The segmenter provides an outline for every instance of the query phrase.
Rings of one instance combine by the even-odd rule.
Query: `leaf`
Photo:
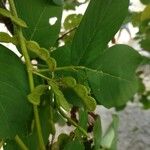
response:
[[[147,38],[140,41],[141,46],[144,50],[149,51],[150,51],[150,37],[147,37]]]
[[[72,44],[71,55],[71,60],[73,65],[84,65],[89,67],[93,62],[96,59],[103,53],[105,48],[106,48],[108,43],[114,36],[119,29],[119,28],[124,20],[128,10],[129,0],[114,0],[116,1],[110,0],[92,0],[89,5],[85,14],[82,20],[76,33]]]
[[[150,19],[150,5],[148,5],[144,10],[141,15],[141,21],[144,21]]]
[[[87,71],[87,74],[90,85],[93,93],[98,103],[103,105],[106,107],[117,107],[122,106],[136,93],[138,89],[138,85],[135,74],[136,69],[142,60],[140,55],[130,47],[123,45],[117,45],[110,48],[105,50],[105,51],[98,60],[94,64],[96,69],[92,71],[92,70]]]
[[[11,43],[15,44],[16,46],[18,43],[17,38],[14,36],[12,37],[8,34],[4,32],[0,32],[0,42]]]
[[[93,131],[94,137],[94,150],[99,150],[100,148],[102,137],[102,130],[100,117],[99,116],[96,120],[95,124],[94,125]]]
[[[57,66],[60,67],[67,66],[71,64],[71,59],[70,61],[71,55],[70,57],[71,52],[69,47],[65,46],[61,46],[63,47],[60,47],[52,52],[51,55],[54,59],[55,57],[55,59],[57,62]]]
[[[78,125],[84,129],[87,130],[88,116],[87,110],[86,112],[84,109],[84,111],[80,109],[79,114],[79,121]],[[80,133],[81,133],[81,132],[80,131]]]
[[[16,7],[16,8],[18,11],[18,16],[20,17],[27,22],[28,22],[28,28],[24,30],[23,31],[24,35],[27,40],[33,40],[39,43],[40,46],[47,48],[54,45],[55,42],[58,37],[58,35],[60,31],[61,22],[62,12],[62,7],[60,6],[53,5],[53,3],[48,1],[49,0],[30,0],[26,1],[22,0],[14,0]],[[56,20],[56,21],[54,25],[50,25],[49,23],[49,19],[51,18]]]
[[[80,109],[79,110],[79,120],[78,125],[84,129],[86,131],[87,131],[88,123],[88,112],[84,110]],[[76,139],[81,140],[82,140],[83,136],[83,135],[79,129],[77,127],[74,132],[75,132],[75,135]]]
[[[5,145],[4,143],[3,149],[6,150],[20,150],[15,141],[11,140],[7,140],[4,142],[8,143]]]
[[[52,146],[51,150],[62,150],[67,143],[70,142],[71,138],[66,134],[63,133],[59,135],[58,138],[57,142],[55,142]]]
[[[27,133],[27,125],[30,120],[30,118],[32,107],[28,101],[26,96],[29,92],[28,82],[27,75],[25,69],[25,67],[19,58],[12,52],[8,49],[1,45],[0,46],[0,71],[1,69],[0,76],[0,139],[12,138],[17,134],[23,135]]]
[[[78,26],[81,21],[83,15],[81,14],[70,14],[72,15],[68,15],[66,18],[64,22],[64,26],[65,30],[70,30]]]
[[[140,98],[140,102],[143,104],[143,108],[148,110],[149,108],[150,110],[150,102],[149,95],[142,95],[141,100]]]
[[[15,24],[20,26],[21,27],[27,27],[26,23],[22,20],[21,19],[16,17],[12,15],[9,11],[2,8],[0,8],[0,15],[1,15],[5,17],[10,18],[12,22],[16,23]]]
[[[46,146],[48,142],[48,138],[51,132],[51,128],[49,120],[51,119],[50,116],[50,108],[49,106],[41,107],[40,105],[39,110],[39,114],[41,125],[43,136],[44,142]],[[37,138],[37,135],[35,123],[34,124],[34,128],[32,133],[31,133],[26,136],[21,137],[21,138],[26,145],[29,149],[30,150],[37,150],[39,147],[39,142]],[[4,145],[4,150],[20,150],[20,148],[17,143],[13,140],[6,140],[7,145]]]
[[[104,148],[112,150],[117,150],[115,149],[113,148],[117,145],[112,145],[116,142],[117,138],[117,134],[118,124],[119,121],[117,116],[115,115],[113,115],[113,120],[111,124],[105,134],[102,138],[101,142],[101,146]]]
[[[38,86],[34,88],[32,92],[28,95],[28,98],[29,102],[35,105],[39,105],[40,103],[40,99],[41,97],[48,88],[48,86],[46,85],[38,85]]]
[[[0,140],[0,148],[2,148],[4,143],[4,141],[2,140]]]
[[[145,3],[145,5],[150,3],[150,0],[140,0],[144,5]]]
[[[74,141],[72,141],[66,144],[63,150],[84,150],[84,146],[81,142],[80,144],[80,141],[76,140]]]
[[[73,89],[69,88],[64,88],[66,89],[62,89],[62,91],[64,95],[68,102],[74,106],[82,108],[85,106],[83,102],[83,100],[81,100],[81,98],[75,93]]]
[[[64,4],[64,0],[53,0],[53,1],[56,5],[60,6]]]

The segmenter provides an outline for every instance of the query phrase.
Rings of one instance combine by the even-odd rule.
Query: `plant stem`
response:
[[[87,132],[74,121],[69,117],[68,118],[67,113],[66,115],[62,109],[61,111],[61,107],[60,109],[58,105],[58,109],[61,115],[65,118],[73,125],[78,128],[78,130],[82,132],[87,138],[88,136]],[[49,81],[51,81],[53,80],[35,71],[33,71],[33,73]]]
[[[32,71],[32,66],[29,55],[28,56],[28,52],[26,46],[25,40],[23,36],[22,29],[18,26],[16,26],[16,33],[18,36],[18,38],[22,52],[25,59],[27,70],[29,80],[30,90],[32,92],[34,88],[34,83]],[[45,150],[45,146],[43,138],[42,133],[40,122],[38,111],[38,107],[35,105],[33,105],[34,115],[36,124],[37,132],[39,143],[40,148],[41,150]],[[18,17],[14,2],[13,0],[9,0],[10,7],[13,15],[16,17]]]
[[[51,81],[51,79],[43,75],[42,74],[35,71],[33,71],[33,73],[43,78],[44,79],[49,80],[47,81]]]
[[[75,27],[65,33],[60,37],[56,40],[58,41],[62,39],[70,33],[77,29],[77,27]]]
[[[27,147],[23,142],[17,134],[15,137],[16,144],[17,143],[22,150],[29,150]]]
[[[83,133],[83,136],[84,134],[87,138],[88,137],[88,133],[74,121],[69,117],[67,115],[58,105],[58,110],[62,116],[68,120],[68,122],[69,122],[74,126],[77,128],[78,128],[79,131]]]

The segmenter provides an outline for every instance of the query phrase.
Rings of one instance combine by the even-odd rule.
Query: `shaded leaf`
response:
[[[80,141],[76,140],[74,141],[68,142],[64,148],[63,150],[84,150],[84,146],[81,142],[80,144]]]
[[[39,113],[39,115],[41,123],[42,130],[44,142],[46,146],[48,143],[48,138],[52,130],[49,120],[53,118],[50,118],[50,107],[47,106],[43,107],[40,106]],[[34,127],[33,132],[27,135],[28,136],[24,136],[22,137],[21,135],[21,138],[26,145],[29,149],[30,150],[37,150],[39,147],[39,142],[37,138],[37,134],[36,129],[34,122],[33,121],[33,125]],[[20,150],[20,148],[17,143],[13,140],[6,140],[6,145],[4,145],[4,150]]]
[[[94,137],[94,150],[99,150],[100,148],[102,137],[102,130],[100,117],[99,116],[96,120],[95,124],[94,125],[93,131]]]
[[[150,0],[139,0],[144,4],[149,4],[150,2]]]
[[[140,41],[140,43],[142,48],[147,51],[150,51],[150,37],[147,38]]]
[[[26,1],[22,0],[14,0],[15,2],[18,13],[19,18],[20,17],[27,22],[28,22],[28,28],[24,30],[23,30],[25,38],[28,40],[33,40],[39,43],[40,46],[48,48],[49,47],[53,45],[58,37],[58,35],[60,31],[61,20],[62,12],[62,8],[61,6],[57,6],[47,0],[30,0]],[[57,18],[56,22],[54,25],[50,25],[49,23],[49,19],[52,18]]]
[[[66,46],[61,46],[63,47],[60,47],[56,50],[51,53],[51,57],[52,55],[53,59],[54,57],[57,62],[57,66],[60,67],[67,66],[71,64],[71,58],[70,54],[71,54],[70,48]]]
[[[150,5],[148,5],[144,10],[141,15],[141,21],[146,21],[144,20],[150,19]]]
[[[60,6],[64,4],[64,0],[53,0],[53,1],[55,4]]]
[[[27,127],[28,123],[30,120],[30,118],[32,107],[28,101],[26,96],[29,92],[28,82],[27,75],[25,69],[25,67],[19,58],[12,52],[8,49],[1,45],[0,46],[0,71],[1,69],[0,76],[0,119],[1,117],[0,126],[0,139],[12,138],[17,134],[18,134],[22,135],[27,134]]]
[[[118,125],[118,123],[119,121],[117,116],[115,115],[113,115],[113,120],[111,124],[106,132],[102,138],[101,142],[101,146],[104,148],[106,148],[112,150],[116,150],[116,148],[117,144],[116,146],[117,139]]]

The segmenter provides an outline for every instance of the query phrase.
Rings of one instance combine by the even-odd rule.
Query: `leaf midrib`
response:
[[[33,38],[39,24],[44,13],[47,7],[47,4],[43,9],[38,19],[36,24],[35,25],[34,30],[33,28],[33,32],[30,37],[30,40]]]

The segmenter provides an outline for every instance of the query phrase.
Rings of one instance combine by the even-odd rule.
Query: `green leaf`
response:
[[[70,60],[71,56],[70,57],[71,53],[70,48],[66,46],[61,46],[63,47],[60,47],[52,52],[51,55],[54,59],[55,57],[55,59],[57,62],[57,66],[60,67],[67,66],[71,64],[71,58]]]
[[[112,150],[116,150],[115,146],[116,147],[117,136],[118,126],[119,120],[117,116],[115,115],[113,115],[113,120],[111,124],[105,134],[102,138],[101,142],[101,146],[104,148]]]
[[[74,141],[72,141],[66,144],[63,150],[84,150],[84,146],[81,142],[80,144],[80,141],[76,140]]]
[[[149,108],[150,110],[150,101],[149,94],[147,95],[142,95],[141,100],[140,98],[140,102],[143,104],[143,108],[148,110]]]
[[[7,144],[3,146],[3,149],[6,150],[20,150],[15,141],[11,140],[7,140],[5,141]]]
[[[78,125],[81,127],[86,131],[87,131],[88,123],[88,112],[82,109],[79,109],[79,120]],[[80,132],[78,128],[76,128],[75,131],[75,135],[76,139],[81,140],[82,140],[83,136],[81,132],[81,130]]]
[[[147,38],[140,41],[141,46],[144,50],[149,51],[150,51],[150,37],[147,37]]]
[[[78,125],[84,129],[87,130],[88,116],[88,112],[84,110],[84,112],[81,108],[79,111],[79,121]],[[80,131],[80,133],[81,133],[81,132]]]
[[[12,22],[13,22],[17,25],[21,26],[22,27],[27,27],[26,23],[22,20],[21,19],[14,16],[7,10],[2,8],[0,8],[0,15],[1,15],[5,17],[10,18]]]
[[[16,46],[18,43],[17,38],[14,36],[12,37],[8,34],[4,32],[0,32],[0,42],[11,43],[15,44]]]
[[[40,105],[39,110],[39,114],[41,125],[44,141],[45,145],[47,145],[49,136],[52,130],[51,127],[49,120],[53,118],[50,118],[50,108],[51,107],[47,106],[42,107],[44,106],[41,107]],[[23,138],[21,135],[21,138],[26,145],[29,149],[30,150],[37,150],[39,147],[39,142],[38,142],[36,129],[35,122],[33,124],[34,128],[32,133],[28,134],[27,136],[23,136]],[[20,150],[20,149],[17,143],[13,140],[6,140],[5,142],[8,144],[4,145],[4,150]]]
[[[1,45],[0,46],[0,96],[0,139],[12,138],[17,134],[23,135],[27,133],[27,125],[30,120],[30,118],[32,107],[28,101],[26,96],[29,92],[28,81],[27,75],[25,69],[25,67],[19,58],[12,52],[8,49]]]
[[[150,0],[140,0],[144,5],[145,3],[145,5],[150,3]]]
[[[129,0],[114,0],[116,1],[110,0],[91,0],[91,1],[83,18],[75,35],[74,40],[72,44],[71,59],[73,65],[83,65],[90,66],[93,62],[95,59],[99,58],[99,57],[107,46],[108,42],[112,39],[118,30],[126,16],[128,10]]]
[[[93,131],[94,135],[94,150],[99,150],[100,148],[102,137],[102,130],[100,117],[99,116],[96,120],[95,124],[94,125]]]
[[[105,51],[101,57],[95,62],[93,67],[97,68],[98,69],[92,71],[92,70],[87,71],[87,74],[90,85],[93,93],[98,103],[103,105],[106,107],[117,107],[122,106],[136,93],[138,89],[138,85],[135,74],[136,69],[142,60],[141,57],[136,51],[129,47],[124,45],[117,45],[110,48],[105,50]]]
[[[73,28],[78,26],[81,21],[83,15],[81,14],[72,14],[68,16],[67,16],[64,22],[64,26],[65,30],[68,30],[73,29]]]
[[[15,2],[16,7],[18,11],[18,16],[20,17],[27,22],[28,22],[28,28],[23,30],[25,38],[28,40],[33,40],[39,43],[40,46],[48,48],[49,47],[53,45],[58,37],[58,35],[60,31],[61,20],[62,14],[62,7],[60,6],[53,5],[53,2],[49,2],[48,0],[30,0],[26,1],[22,0],[14,0]],[[57,17],[53,19],[57,19],[55,24],[54,25],[50,25],[49,23],[49,19],[55,17]]]
[[[84,107],[84,104],[80,97],[75,93],[73,89],[69,88],[66,88],[62,89],[62,91],[65,97],[69,103],[77,107],[81,107],[80,108]]]
[[[56,5],[60,6],[64,4],[64,0],[53,0],[53,1]]]
[[[52,146],[51,150],[63,150],[63,149],[67,143],[71,141],[71,137],[70,139],[69,135],[63,133],[59,135],[58,138],[57,142],[55,142]]]
[[[144,21],[150,19],[150,5],[148,5],[144,10],[141,15],[141,21]]]

